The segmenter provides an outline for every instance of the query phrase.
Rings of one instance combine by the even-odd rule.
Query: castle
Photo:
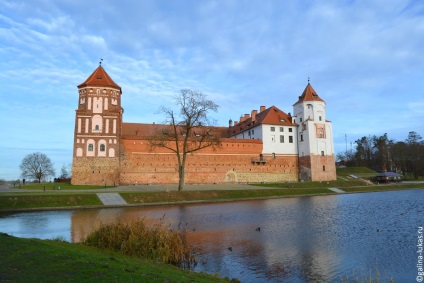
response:
[[[293,106],[293,116],[282,111],[274,106],[267,108],[263,106],[241,117],[239,121],[229,121],[228,127],[220,127],[220,131],[225,133],[218,146],[205,148],[199,151],[191,153],[186,164],[185,177],[186,183],[239,183],[295,181],[321,181],[336,180],[336,175],[333,140],[331,122],[326,119],[326,105],[309,83]],[[164,148],[152,149],[149,142],[155,128],[156,124],[129,123],[123,122],[123,109],[121,105],[122,88],[114,82],[101,65],[78,87],[79,95],[75,121],[72,173],[72,184],[109,185],[171,183],[178,183],[178,166],[176,154]]]

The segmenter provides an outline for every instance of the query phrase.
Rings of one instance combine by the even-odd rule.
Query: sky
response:
[[[355,1],[351,0],[318,1],[294,0],[138,0],[33,0],[29,1],[1,0],[0,8],[0,179],[12,180],[20,178],[19,164],[28,153],[43,152],[50,158],[59,176],[61,167],[72,163],[74,125],[78,98],[77,88],[98,66],[101,57],[102,65],[115,82],[121,86],[125,122],[160,123],[164,121],[158,110],[160,106],[172,103],[172,97],[184,88],[200,91],[220,106],[218,112],[210,114],[219,126],[227,126],[229,119],[238,120],[240,116],[263,105],[268,107],[274,105],[286,113],[293,112],[292,106],[305,88],[310,77],[310,83],[327,105],[327,119],[332,121],[336,154],[355,148],[354,141],[364,136],[388,134],[389,139],[404,141],[412,130],[424,137],[424,1],[384,0]]]

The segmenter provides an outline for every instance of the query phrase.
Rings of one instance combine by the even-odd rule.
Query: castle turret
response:
[[[120,86],[115,83],[100,64],[97,69],[82,83],[78,87],[79,96],[75,122],[73,162],[72,171],[72,184],[78,184],[115,185],[119,183],[119,161],[120,139],[123,110],[121,106],[121,96],[122,92]]]
[[[293,105],[294,115],[299,126],[298,131],[299,175],[300,179],[313,181],[336,180],[336,175],[333,138],[331,122],[326,119],[326,104],[324,100],[320,98],[308,81],[308,84],[296,103]]]

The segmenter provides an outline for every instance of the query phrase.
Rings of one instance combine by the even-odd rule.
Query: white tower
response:
[[[327,181],[336,179],[336,174],[334,152],[334,147],[331,122],[326,119],[326,102],[320,98],[308,81],[308,84],[297,102],[293,106],[294,116],[298,118],[296,120],[299,125],[298,132],[299,175],[300,179],[310,181]]]

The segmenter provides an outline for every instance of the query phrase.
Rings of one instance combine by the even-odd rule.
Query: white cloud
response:
[[[344,145],[344,132],[353,139],[380,131],[399,136],[414,130],[424,136],[422,122],[424,105],[419,90],[423,89],[424,61],[421,55],[424,42],[424,2],[400,0],[392,1],[343,2],[323,1],[318,2],[290,1],[128,1],[96,0],[89,2],[80,0],[64,1],[35,0],[31,1],[5,0],[0,2],[0,84],[2,88],[0,99],[8,102],[8,107],[0,109],[12,122],[0,124],[14,137],[22,137],[20,129],[24,126],[27,114],[44,127],[37,131],[30,129],[34,142],[33,148],[47,148],[40,139],[50,127],[72,129],[77,85],[86,79],[103,57],[103,66],[123,90],[124,119],[142,122],[161,121],[155,110],[182,88],[192,88],[206,93],[221,106],[217,117],[219,125],[227,125],[229,118],[237,119],[240,114],[247,113],[261,105],[275,105],[286,112],[292,112],[291,106],[302,92],[309,76],[316,91],[327,101],[328,117],[332,121],[337,145]],[[63,143],[54,135],[51,139],[62,148],[70,147],[68,143]],[[58,106],[47,115],[42,111],[47,106]],[[10,148],[11,144],[3,142],[1,148]],[[63,130],[60,135],[68,135]]]

